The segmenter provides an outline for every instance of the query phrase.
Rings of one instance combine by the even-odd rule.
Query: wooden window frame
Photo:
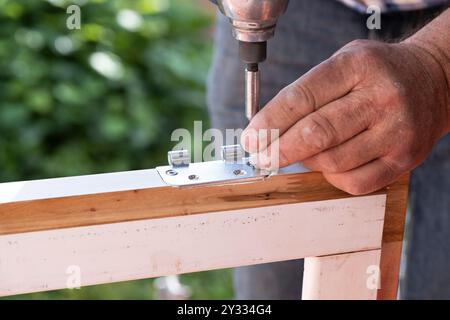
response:
[[[79,266],[82,286],[249,265],[277,261],[305,258],[303,299],[396,299],[408,189],[409,176],[405,175],[387,188],[366,196],[352,196],[331,186],[319,172],[309,172],[277,175],[264,180],[186,187],[167,186],[161,179],[155,169],[0,184],[0,296],[67,288],[70,275],[69,266]],[[381,274],[378,290],[369,285],[372,266],[379,267]]]

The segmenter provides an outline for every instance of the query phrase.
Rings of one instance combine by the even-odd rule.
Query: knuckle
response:
[[[365,45],[358,47],[353,50],[353,63],[354,69],[359,70],[363,76],[363,78],[369,77],[369,78],[383,70],[383,66],[382,57],[380,57],[380,53],[377,47],[373,45],[369,44],[365,44]]]
[[[346,114],[348,119],[349,123],[353,123],[357,126],[366,128],[369,127],[375,123],[377,118],[377,113],[379,113],[376,102],[372,96],[365,94],[361,92],[354,92],[348,99],[348,104],[352,105],[353,107],[350,112]]]
[[[256,129],[257,133],[260,128],[272,128],[276,127],[276,125],[270,112],[258,112],[252,120],[252,122],[257,130]]]
[[[403,164],[395,159],[391,159],[386,157],[380,159],[382,162],[385,168],[388,173],[394,173],[402,171]]]
[[[404,156],[403,159],[399,159],[394,165],[390,163],[389,166],[389,171],[397,173],[398,171],[398,173],[407,171],[411,166],[414,160],[412,157],[408,156]]]
[[[339,51],[337,52],[336,56],[338,56],[344,53],[348,53],[352,61],[357,57],[361,57],[361,58],[365,57],[367,58],[373,56],[375,52],[375,46],[373,41],[365,39],[357,39],[350,42],[346,45]]]
[[[387,95],[386,96],[391,103],[395,105],[405,105],[407,102],[408,95],[407,94],[405,86],[400,82],[394,79],[390,85],[387,91]]]
[[[305,119],[304,125],[301,131],[303,142],[312,149],[317,151],[324,150],[334,145],[337,141],[337,133],[331,122],[327,118],[323,116],[318,112],[316,112]]]
[[[398,131],[399,133],[396,140],[401,143],[391,146],[391,151],[385,158],[386,164],[390,164],[392,168],[396,170],[396,172],[402,172],[410,169],[416,163],[422,158],[423,151],[424,145],[417,142],[423,140],[417,137],[417,133],[413,132],[410,128],[403,128],[402,129],[400,125]]]
[[[341,65],[347,65],[353,62],[353,56],[354,55],[352,51],[344,50],[342,50],[334,55],[331,59],[331,62],[340,64]]]
[[[296,81],[284,89],[283,90],[286,106],[290,116],[298,116],[296,117],[304,116],[304,114],[314,111],[316,107],[316,103],[314,95],[310,89],[306,85],[300,81]],[[305,109],[299,108],[301,106],[307,107]]]
[[[362,47],[367,45],[371,41],[364,39],[355,39],[347,44],[344,48]]]
[[[355,40],[350,43],[340,51],[334,55],[331,59],[331,63],[335,63],[342,66],[347,72],[347,77],[349,74],[360,80],[371,68],[378,60],[378,56],[376,48],[372,45],[370,41],[364,40]]]
[[[355,50],[355,57],[356,57],[358,61],[370,62],[378,59],[379,55],[378,54],[378,50],[374,46],[367,44],[369,43],[364,43],[366,44],[360,46],[356,49]]]
[[[417,159],[417,155],[415,153],[407,152],[401,152],[403,153],[391,158],[387,157],[386,157],[382,159],[384,165],[387,169],[390,172],[394,174],[399,173],[401,173],[407,171],[413,167]]]

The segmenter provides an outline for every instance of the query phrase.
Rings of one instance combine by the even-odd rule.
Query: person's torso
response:
[[[450,2],[447,0],[336,0],[360,12],[367,12],[367,9],[371,6],[376,6],[383,12],[404,11],[415,10],[434,7],[435,6],[444,4]]]

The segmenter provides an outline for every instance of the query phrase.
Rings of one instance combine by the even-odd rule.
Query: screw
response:
[[[256,169],[256,167],[251,161],[247,161],[246,165],[252,168],[252,169]]]
[[[170,169],[171,170],[167,170],[166,173],[167,175],[171,176],[175,176],[179,173],[177,171]]]
[[[194,174],[193,175],[189,175],[188,178],[190,180],[198,180],[199,178],[200,177]]]
[[[238,169],[237,169],[233,171],[233,174],[236,176],[245,175],[246,173],[246,171]]]

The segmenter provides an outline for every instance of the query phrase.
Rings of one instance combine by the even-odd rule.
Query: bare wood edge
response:
[[[373,287],[369,286],[371,270],[371,266],[379,266],[381,249],[372,249],[333,255],[329,255],[317,257],[311,257],[305,258],[302,298],[304,300],[341,300],[356,299],[375,300],[377,296],[377,284],[374,280]]]
[[[408,202],[409,180],[410,174],[405,174],[394,184],[387,188],[387,196],[385,222],[383,231],[382,246],[380,268],[380,288],[377,295],[377,300],[393,300],[397,299],[401,255],[404,232],[407,203]]]
[[[0,204],[0,235],[111,223],[194,214],[296,203],[354,197],[334,187],[325,180],[321,173],[314,172],[295,174],[285,174],[271,177],[265,180],[240,184],[212,185],[205,185],[193,187],[179,188],[170,186],[101,193],[78,196],[15,202]],[[400,205],[401,197],[394,196],[401,193],[405,183],[401,181],[393,184],[389,189],[381,190],[372,194],[391,194],[388,201],[389,209],[396,208]],[[397,210],[392,216],[388,215],[388,222],[386,226],[385,240],[390,241],[399,237],[399,214],[401,210]],[[395,227],[390,227],[390,223],[395,223]]]
[[[200,215],[180,216],[163,219],[151,219],[73,228],[67,228],[0,236],[0,251],[2,258],[0,281],[0,296],[30,292],[66,288],[69,277],[68,268],[75,266],[80,272],[81,286],[170,275],[289,260],[319,255],[327,255],[376,249],[380,249],[385,211],[386,194],[372,196],[314,202],[290,204],[274,207],[265,207]]]

